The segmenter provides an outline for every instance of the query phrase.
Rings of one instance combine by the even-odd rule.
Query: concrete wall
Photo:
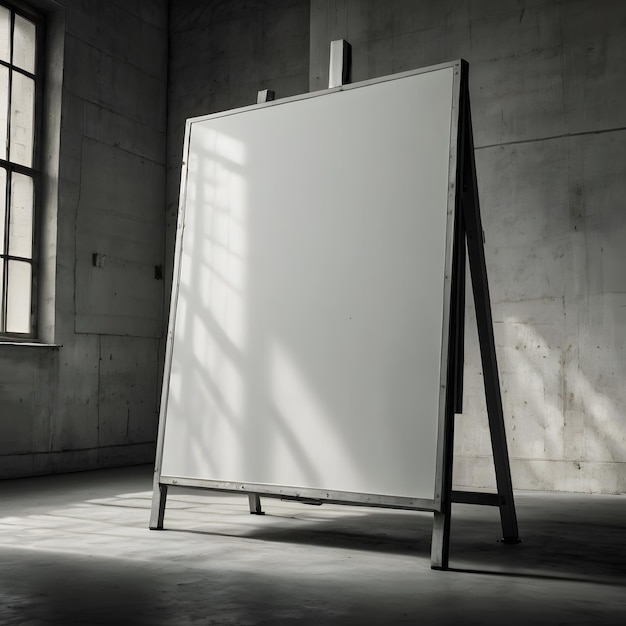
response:
[[[385,0],[175,0],[169,4],[169,89],[166,68],[168,4],[165,0],[66,0],[57,15],[65,37],[56,72],[51,88],[62,96],[62,109],[51,109],[51,123],[58,117],[60,150],[46,155],[48,210],[44,231],[41,328],[45,339],[64,345],[59,349],[0,345],[0,475],[28,474],[152,460],[162,352],[160,340],[169,297],[184,118],[253,103],[258,89],[276,89],[278,98],[326,87],[329,41],[343,36],[353,44],[353,81],[464,57],[469,62],[477,162],[496,335],[515,487],[626,493],[625,359],[626,299],[625,247],[626,93],[626,3],[607,0]],[[493,476],[471,302],[468,317],[465,412],[457,419],[456,484],[490,488]],[[154,265],[165,263],[165,282],[155,279]],[[92,266],[93,253],[106,257],[102,267]]]
[[[486,240],[486,250],[514,487],[599,492],[626,492],[626,271],[626,46],[626,2],[573,0],[425,1],[311,0],[311,90],[323,88],[327,83],[328,41],[343,37],[353,44],[353,81],[360,80],[463,57],[470,62],[470,81],[478,175]],[[457,420],[455,483],[463,486],[492,487],[494,481],[472,304],[468,306],[465,408]]]
[[[46,473],[152,461],[157,420],[158,386],[158,353],[162,332],[163,283],[154,267],[164,264],[165,141],[167,70],[167,0],[65,0],[59,3],[36,0],[32,3],[48,14],[47,123],[44,160],[44,197],[42,267],[40,286],[40,337],[61,347],[0,346],[0,477]]]

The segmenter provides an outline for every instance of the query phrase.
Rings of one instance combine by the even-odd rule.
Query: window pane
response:
[[[11,193],[9,222],[9,255],[32,258],[32,240],[34,187],[32,178],[13,172],[11,180]]]
[[[0,167],[0,254],[5,254],[4,245],[4,226],[6,222],[7,187],[7,171],[2,167]],[[0,287],[0,293],[3,291]]]
[[[34,23],[18,15],[15,16],[14,37],[13,64],[31,73],[35,73],[35,56],[36,28]]]
[[[4,303],[4,271],[5,263],[4,259],[0,259],[0,294],[3,297],[0,299],[0,303]],[[4,306],[0,306],[0,331],[4,331]]]
[[[7,160],[7,132],[8,110],[9,72],[8,68],[0,65],[0,158]]]
[[[10,61],[10,11],[4,7],[0,7],[0,60],[8,62]]]
[[[8,261],[7,315],[6,331],[16,333],[30,333],[31,286],[31,264],[26,262],[16,261]]]
[[[7,174],[5,168],[0,168],[0,254],[4,254],[4,240],[5,232],[6,210],[6,180]]]
[[[10,161],[32,168],[34,124],[34,80],[27,77],[13,70],[12,77],[11,110],[10,133]]]

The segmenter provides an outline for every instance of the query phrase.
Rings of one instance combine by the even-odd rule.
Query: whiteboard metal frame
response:
[[[191,118],[186,122],[180,192],[172,289],[159,422],[154,479],[155,492],[167,485],[172,485],[258,494],[268,496],[304,498],[336,503],[429,511],[441,511],[443,496],[443,466],[448,356],[452,263],[456,198],[457,147],[461,74],[462,66],[460,60],[446,63],[319,91]],[[182,251],[182,242],[185,220],[189,152],[192,126],[199,122],[242,113],[260,108],[278,106],[301,100],[320,97],[337,92],[358,89],[376,84],[441,70],[453,67],[453,96],[449,154],[445,265],[440,379],[437,447],[434,494],[432,499],[391,496],[383,494],[358,493],[255,483],[228,482],[166,475],[161,475],[167,409],[177,306],[179,292]]]

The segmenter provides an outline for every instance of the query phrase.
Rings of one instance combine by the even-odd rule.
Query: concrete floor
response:
[[[265,517],[249,515],[247,497],[180,490],[170,491],[164,531],[147,530],[151,494],[151,467],[139,467],[0,482],[0,625],[80,624],[153,625],[218,624],[339,624],[343,625],[394,624],[626,624],[626,497],[522,492],[516,495],[523,544],[511,547],[498,543],[499,527],[497,511],[489,507],[454,505],[450,572],[431,571],[429,559],[431,518],[429,514],[331,506],[317,507],[264,499]]]

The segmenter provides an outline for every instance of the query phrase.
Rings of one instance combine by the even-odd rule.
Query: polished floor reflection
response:
[[[246,497],[186,490],[171,491],[163,531],[147,530],[151,493],[151,468],[144,466],[0,482],[0,625],[84,624],[151,625],[221,624],[337,624],[346,625],[393,624],[623,624],[626,617],[626,497],[524,492],[516,494],[522,544],[509,547],[498,542],[499,526],[497,509],[456,504],[453,511],[451,571],[431,571],[429,558],[431,519],[429,514],[332,506],[317,507],[264,499],[265,516],[250,516]]]

